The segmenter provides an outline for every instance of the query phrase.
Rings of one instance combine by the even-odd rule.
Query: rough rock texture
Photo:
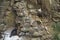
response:
[[[60,18],[59,17],[60,17],[60,14],[54,14],[54,12],[55,11],[54,8],[51,7],[54,7],[54,5],[53,6],[51,6],[52,5],[52,3],[49,3],[50,1],[49,0],[6,0],[6,1],[4,1],[5,2],[5,6],[3,7],[4,9],[1,10],[5,11],[1,13],[0,22],[1,23],[0,26],[3,26],[0,30],[2,30],[3,29],[3,31],[7,30],[7,28],[14,27],[16,23],[17,24],[20,23],[20,26],[18,26],[18,30],[17,31],[19,31],[17,32],[19,34],[19,36],[23,36],[23,40],[52,40],[52,28],[51,28],[51,23],[53,20],[54,22],[60,21]],[[52,16],[52,15],[54,15]],[[5,7],[5,8],[4,7]],[[52,9],[53,9],[53,10]],[[53,12],[52,11],[53,11]],[[57,13],[57,12],[56,12]],[[53,14],[52,14],[53,13]]]

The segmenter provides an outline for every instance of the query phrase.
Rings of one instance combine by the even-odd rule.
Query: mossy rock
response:
[[[58,34],[58,36],[59,40],[60,40],[60,34]]]
[[[53,26],[54,31],[60,32],[60,22],[56,22],[58,23],[53,23],[52,28]]]
[[[7,13],[7,16],[5,17],[5,21],[7,25],[13,25],[15,20],[14,14],[11,12]]]

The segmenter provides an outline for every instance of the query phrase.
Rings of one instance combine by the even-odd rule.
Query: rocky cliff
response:
[[[0,26],[2,27],[0,29],[3,32],[9,28],[11,27],[15,27],[17,23],[19,25],[17,26],[18,30],[17,30],[18,32],[17,33],[20,34],[20,36],[24,36],[24,37],[26,40],[52,40],[53,39],[53,34],[54,34],[53,28],[51,26],[53,24],[53,21],[55,23],[59,22],[60,19],[60,15],[59,12],[57,11],[59,8],[57,9],[58,5],[57,5],[57,1],[51,1],[51,0],[5,0],[5,1],[3,1],[4,4],[3,7],[1,8],[1,10],[4,10],[1,12],[1,17],[0,18],[1,22],[0,22],[1,23]],[[55,4],[56,3],[57,6],[53,5],[53,2]],[[1,19],[1,18],[3,18]],[[3,31],[2,30],[3,30]],[[22,33],[22,34],[21,33]]]

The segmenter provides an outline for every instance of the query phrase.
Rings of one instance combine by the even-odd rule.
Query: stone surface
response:
[[[40,13],[42,12],[42,9],[41,8],[38,8],[38,6],[37,6],[37,0],[29,0],[30,2],[28,3],[28,0],[26,1],[25,0],[18,1],[18,0],[11,0],[10,2],[12,3],[8,6],[8,8],[6,8],[7,9],[6,12],[5,12],[6,14],[5,14],[4,21],[6,23],[6,28],[14,27],[15,24],[20,23],[20,26],[18,26],[18,32],[20,37],[21,37],[20,40],[49,40],[48,36],[47,36],[48,34],[47,34],[47,30],[49,29],[46,26],[43,25],[42,21],[44,22],[48,22],[48,20],[42,19],[42,21],[41,20],[37,15],[38,14],[38,11]],[[16,36],[12,37],[12,39],[11,40],[19,40],[19,39],[13,39],[13,38],[15,38],[15,37],[18,38],[18,36],[17,37]],[[12,8],[15,9],[12,11]],[[15,15],[15,14],[17,14]],[[21,27],[21,26],[23,26]],[[14,3],[15,2],[15,3]],[[28,4],[27,3],[28,3]],[[47,6],[47,5],[46,5]],[[45,7],[44,7],[45,8]],[[5,30],[5,29],[4,30]],[[7,37],[8,38],[8,37]],[[47,38],[47,39],[46,38]],[[7,40],[7,39],[6,39]]]

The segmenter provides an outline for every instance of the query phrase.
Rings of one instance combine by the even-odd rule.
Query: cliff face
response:
[[[56,23],[60,21],[60,15],[59,12],[57,10],[58,5],[57,5],[57,1],[55,1],[53,0],[53,1],[52,0],[5,0],[3,3],[4,3],[3,7],[1,8],[1,10],[4,10],[1,12],[1,17],[0,18],[1,19],[1,22],[0,22],[1,24],[0,25],[1,25],[1,27],[0,30],[2,30],[4,31],[7,30],[8,28],[10,28],[10,27],[15,27],[17,23],[18,25],[17,27],[18,27],[18,30],[17,30],[18,32],[17,33],[20,34],[20,31],[21,33],[25,33],[24,39],[26,39],[26,40],[52,40],[53,38],[54,31],[53,28],[50,26],[53,25],[54,23]],[[57,6],[55,6],[55,3]],[[22,36],[23,34],[21,34]],[[26,35],[28,35],[27,37]],[[53,23],[53,22],[55,22]],[[19,25],[21,25],[19,26]],[[54,4],[54,5],[53,4]],[[58,14],[57,14],[58,13]],[[1,18],[2,18],[2,19]],[[2,27],[3,26],[3,27]],[[28,39],[27,39],[28,38]]]

